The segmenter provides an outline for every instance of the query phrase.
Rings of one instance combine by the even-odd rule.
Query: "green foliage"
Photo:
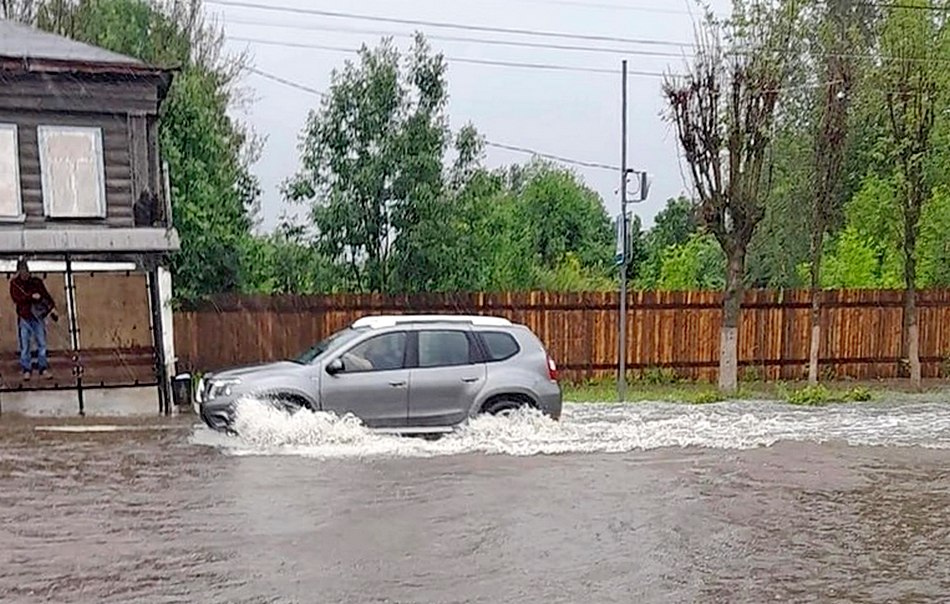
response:
[[[725,285],[725,269],[726,259],[718,243],[712,235],[705,233],[693,233],[685,242],[667,247],[663,252],[659,278],[654,287],[659,290],[697,290],[720,289]]]
[[[574,173],[542,164],[533,164],[527,181],[519,194],[529,224],[533,225],[532,234],[534,252],[541,266],[549,269],[556,268],[564,259],[568,253],[574,254],[581,265],[594,267],[603,266],[613,251],[613,233],[610,221],[599,195],[584,185]]]
[[[674,369],[670,368],[651,367],[643,370],[636,377],[635,381],[643,384],[656,386],[661,385],[671,385],[678,384],[683,382],[682,378],[678,375]]]
[[[884,248],[876,241],[866,236],[862,236],[854,227],[848,227],[841,233],[833,244],[833,253],[825,259],[821,279],[822,285],[827,288],[868,288],[897,287],[900,282],[900,265],[896,250]],[[803,273],[807,273],[807,268],[803,268]]]
[[[872,400],[873,396],[870,390],[864,387],[854,387],[844,391],[833,391],[823,385],[809,385],[799,389],[791,390],[783,389],[782,395],[789,404],[804,406],[818,406],[833,403],[860,402],[868,402]]]
[[[902,281],[902,261],[900,253],[900,233],[899,210],[892,181],[870,173],[865,179],[861,188],[846,205],[844,210],[845,228],[826,244],[821,279],[822,286],[826,288],[899,288]],[[803,278],[807,278],[809,269],[806,263],[799,268]]]
[[[790,391],[786,394],[786,398],[787,402],[794,405],[807,406],[818,406],[832,401],[832,394],[826,386],[822,385],[810,385],[803,388]]]
[[[808,260],[810,213],[806,210],[812,181],[810,173],[812,146],[809,101],[793,93],[807,88],[792,88],[788,99],[780,106],[779,126],[774,145],[774,160],[764,217],[758,226],[749,246],[746,262],[746,284],[753,287],[782,288],[798,287],[808,282],[799,277],[798,266]]]
[[[854,387],[845,392],[843,398],[847,402],[868,402],[872,400],[873,396],[870,390],[864,387]]]
[[[748,366],[740,369],[740,381],[747,383],[755,383],[764,381],[764,373],[762,368],[757,366]]]
[[[554,291],[598,291],[611,290],[616,286],[612,278],[601,272],[584,267],[579,256],[573,252],[567,252],[553,269],[541,269],[535,280],[540,289]]]
[[[950,191],[942,187],[934,191],[923,208],[920,224],[920,232],[917,252],[918,264],[917,284],[921,287],[950,287]]]
[[[713,404],[722,402],[726,400],[725,396],[716,390],[706,390],[687,397],[686,403],[698,405]]]
[[[871,174],[845,208],[845,226],[826,247],[822,284],[826,288],[901,288],[903,284],[901,245],[900,209],[893,182]],[[923,207],[917,251],[917,286],[922,287],[944,287],[950,284],[950,194],[941,188],[934,191]],[[799,269],[802,274],[807,274],[808,266],[804,263]]]
[[[269,294],[330,294],[339,292],[339,284],[344,280],[338,268],[321,255],[302,228],[284,221],[273,234],[251,239],[246,245],[244,257],[245,272],[243,278],[245,290],[252,293]]]
[[[388,292],[428,288],[427,275],[438,274],[445,242],[437,237],[447,217],[443,196],[443,160],[450,141],[444,109],[447,101],[446,67],[441,55],[433,55],[424,39],[418,35],[408,56],[403,56],[388,38],[377,49],[362,48],[358,64],[348,61],[342,69],[334,72],[331,86],[319,109],[311,113],[302,137],[301,171],[285,185],[287,196],[293,201],[309,205],[319,249],[331,260],[346,267],[351,284],[358,290]]]
[[[249,178],[241,159],[243,136],[235,130],[227,116],[228,100],[217,88],[215,76],[198,67],[188,67],[178,77],[164,106],[161,135],[162,149],[170,168],[174,221],[182,239],[182,249],[173,259],[178,296],[186,298],[199,297],[209,294],[242,289],[243,252],[250,237],[251,222],[248,212],[257,193],[255,184],[248,190],[241,187]]]
[[[664,209],[657,214],[654,220],[654,226],[645,234],[640,233],[640,223],[637,219],[633,248],[634,253],[632,276],[636,279],[637,286],[643,289],[654,289],[660,284],[665,253],[669,248],[687,243],[698,231],[696,210],[693,202],[685,197],[669,199]]]

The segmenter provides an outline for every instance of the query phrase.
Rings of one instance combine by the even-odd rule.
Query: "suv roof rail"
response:
[[[403,323],[464,323],[481,326],[509,326],[513,323],[505,318],[488,316],[466,315],[450,315],[390,315],[368,316],[356,320],[351,326],[355,328],[367,327],[374,328],[390,327]]]

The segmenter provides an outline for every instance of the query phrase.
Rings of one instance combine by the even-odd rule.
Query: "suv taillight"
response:
[[[554,360],[548,355],[547,360],[549,377],[551,381],[558,381],[559,374],[557,366]]]

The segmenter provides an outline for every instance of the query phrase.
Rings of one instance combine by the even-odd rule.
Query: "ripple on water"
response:
[[[422,457],[476,453],[520,456],[574,453],[617,453],[665,448],[690,447],[721,449],[745,449],[770,446],[781,441],[824,443],[838,441],[857,446],[950,448],[950,405],[939,403],[905,404],[861,404],[805,408],[776,403],[732,402],[712,405],[636,404],[566,404],[561,422],[554,421],[533,410],[524,410],[507,417],[478,417],[437,441],[380,434],[367,429],[357,418],[305,411],[291,415],[250,400],[239,404],[235,426],[240,437],[230,437],[199,427],[192,436],[193,443],[215,447],[235,455],[292,455],[321,458]]]

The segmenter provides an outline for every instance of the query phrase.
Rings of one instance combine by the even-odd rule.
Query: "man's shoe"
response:
[[[30,381],[31,379],[31,373],[29,372],[24,372],[22,376],[24,382],[25,381]]]
[[[52,379],[52,375],[49,371],[45,370],[41,371],[40,372],[40,377],[45,380],[49,380]]]

